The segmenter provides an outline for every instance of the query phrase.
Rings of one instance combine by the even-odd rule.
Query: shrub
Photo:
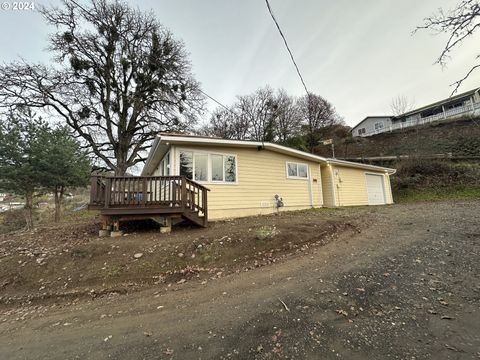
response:
[[[394,190],[432,188],[456,187],[473,186],[480,186],[480,167],[478,164],[454,163],[448,160],[438,160],[411,158],[397,163],[397,172],[392,179],[392,186]]]
[[[10,210],[5,212],[1,214],[0,227],[0,233],[7,233],[20,230],[25,229],[27,224],[26,222],[25,211],[24,209],[17,209],[15,210]]]

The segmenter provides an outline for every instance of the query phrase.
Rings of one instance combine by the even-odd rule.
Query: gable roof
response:
[[[153,171],[152,167],[156,166],[171,145],[200,145],[205,146],[212,145],[239,148],[249,148],[264,149],[292,156],[303,159],[325,164],[333,164],[350,167],[360,168],[370,170],[386,172],[393,175],[397,170],[393,169],[372,165],[328,158],[319,156],[295,149],[277,144],[268,142],[253,141],[247,140],[234,140],[211,137],[177,134],[159,134],[154,141],[151,148],[144,167],[142,171],[142,175],[149,172]]]

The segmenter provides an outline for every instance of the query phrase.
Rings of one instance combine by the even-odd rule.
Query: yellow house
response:
[[[141,175],[145,176],[182,176],[209,189],[208,196],[208,220],[214,220],[271,213],[281,211],[305,209],[315,207],[329,207],[363,205],[380,205],[393,203],[389,176],[395,173],[394,169],[321,157],[308,153],[271,143],[168,134],[158,136],[154,142]]]

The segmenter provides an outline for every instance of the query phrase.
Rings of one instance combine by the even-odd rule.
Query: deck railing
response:
[[[106,176],[91,176],[90,207],[96,209],[121,208],[159,208],[177,208],[181,211],[190,210],[199,213],[200,216],[206,216],[207,212],[207,193],[209,189],[198,183],[183,176],[116,176],[112,177]]]

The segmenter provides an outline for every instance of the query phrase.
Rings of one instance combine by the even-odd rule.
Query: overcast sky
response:
[[[452,89],[449,85],[463,76],[473,63],[478,47],[478,37],[470,39],[457,49],[446,70],[433,64],[445,41],[445,36],[435,36],[427,32],[411,35],[412,30],[439,7],[452,8],[458,0],[406,0],[402,1],[372,0],[362,1],[270,0],[274,12],[285,34],[309,89],[331,101],[348,125],[354,125],[368,115],[380,115],[389,113],[391,99],[400,94],[413,99],[418,107],[449,96]],[[304,91],[279,34],[262,0],[148,0],[129,2],[143,10],[153,10],[160,22],[171,30],[177,38],[183,40],[189,52],[195,76],[202,84],[204,91],[226,104],[232,103],[237,95],[247,94],[267,84],[275,88],[285,88],[291,95],[302,96]],[[38,12],[0,11],[0,60],[8,62],[21,56],[30,61],[48,62],[50,57],[45,50],[49,31]],[[480,70],[465,82],[460,91],[465,91],[480,86]],[[35,1],[36,5],[56,3],[54,1]]]

